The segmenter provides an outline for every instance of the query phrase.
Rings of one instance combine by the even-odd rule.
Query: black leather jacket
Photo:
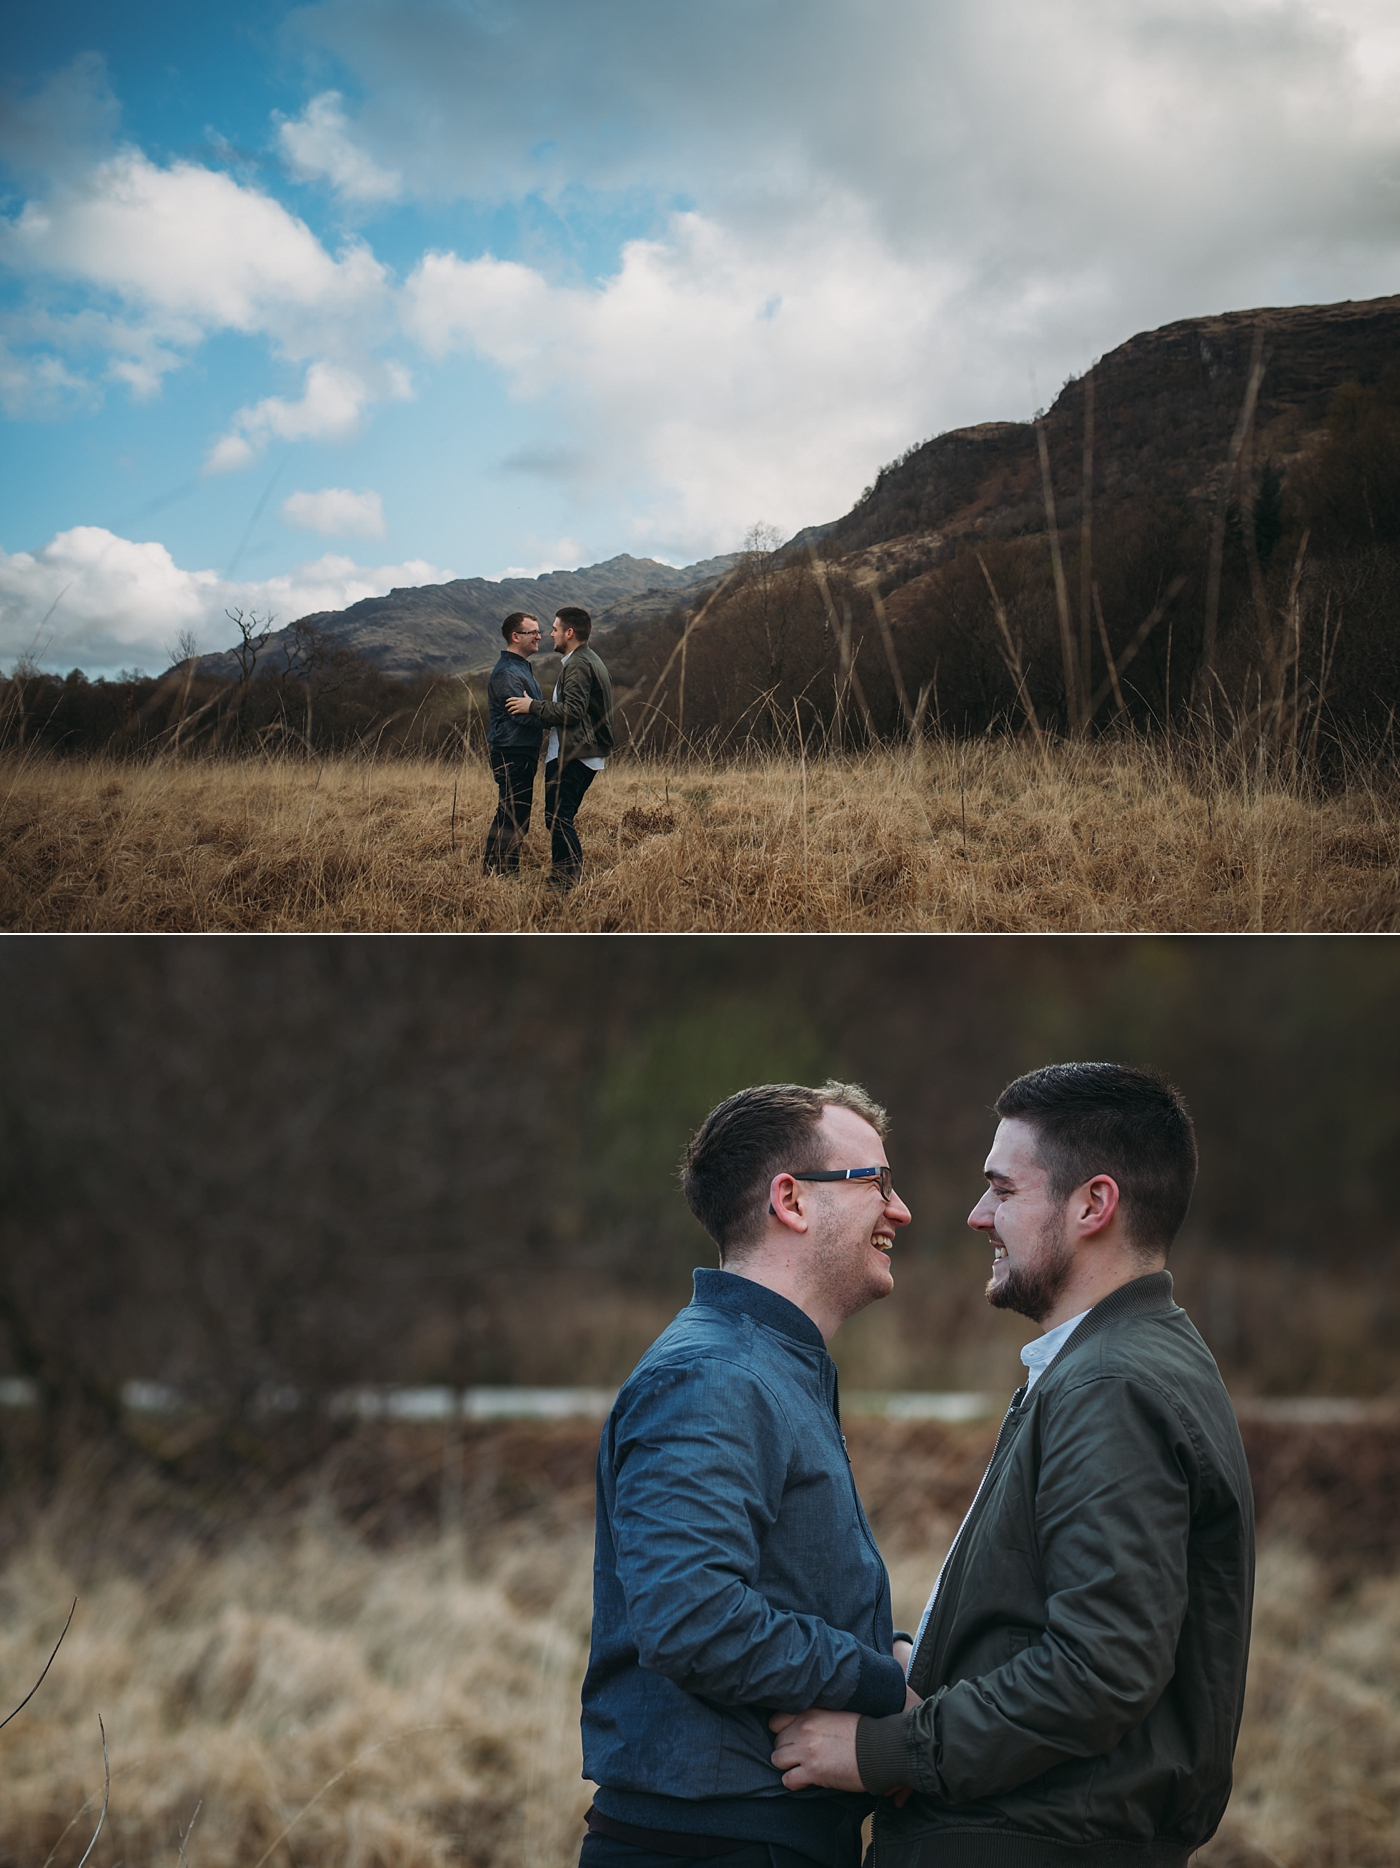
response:
[[[508,697],[523,697],[537,702],[542,699],[541,691],[527,659],[506,648],[500,655],[488,679],[487,689],[489,716],[488,745],[492,750],[514,756],[533,754],[538,758],[543,739],[543,726],[535,714],[511,715],[503,705]]]
[[[1226,1805],[1243,1699],[1253,1583],[1253,1502],[1235,1413],[1209,1351],[1173,1297],[1165,1270],[1131,1281],[1094,1306],[1028,1395],[1019,1391],[1003,1424],[982,1488],[948,1558],[909,1676],[923,1703],[905,1714],[859,1721],[856,1744],[861,1778],[872,1793],[907,1784],[916,1792],[900,1810],[883,1798],[874,1819],[877,1868],[1010,1868],[1178,1867],[1214,1833]]]

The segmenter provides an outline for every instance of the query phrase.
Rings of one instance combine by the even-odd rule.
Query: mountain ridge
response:
[[[595,565],[508,579],[459,578],[440,585],[397,587],[382,596],[363,599],[341,611],[314,612],[298,619],[394,678],[409,679],[424,673],[441,676],[477,672],[491,665],[502,646],[500,623],[514,609],[538,614],[546,624],[559,608],[574,605],[590,610],[596,624],[605,624],[609,611],[641,597],[654,597],[659,610],[709,589],[738,559],[735,553],[680,567],[621,554]],[[271,633],[260,655],[260,668],[276,667],[292,651],[294,623]],[[231,649],[199,657],[200,673],[234,678],[240,669]]]

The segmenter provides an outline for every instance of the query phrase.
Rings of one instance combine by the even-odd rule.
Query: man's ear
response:
[[[1120,1194],[1117,1182],[1110,1175],[1102,1174],[1093,1177],[1076,1190],[1071,1199],[1071,1220],[1080,1236],[1088,1238],[1101,1234],[1113,1221],[1120,1211]]]
[[[808,1229],[808,1221],[803,1209],[803,1195],[800,1185],[791,1174],[778,1174],[771,1183],[769,1197],[769,1214],[785,1226],[796,1232],[802,1233]]]

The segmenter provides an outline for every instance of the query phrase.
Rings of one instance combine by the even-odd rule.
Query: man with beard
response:
[[[883,1143],[885,1115],[858,1086],[829,1082],[816,1089],[776,1083],[742,1090],[712,1111],[685,1152],[686,1199],[719,1248],[721,1268],[694,1272],[694,1298],[644,1356],[618,1396],[599,1448],[592,1646],[583,1691],[584,1775],[597,1785],[580,1868],[673,1868],[686,1859],[716,1860],[726,1868],[857,1868],[868,1797],[818,1790],[788,1795],[770,1761],[769,1713],[813,1704],[882,1716],[911,1703],[891,1619],[889,1579],[858,1500],[840,1427],[835,1369],[825,1345],[845,1319],[892,1291],[889,1250],[911,1214],[893,1189]]]
[[[1180,1868],[1214,1833],[1228,1799],[1245,1680],[1253,1575],[1253,1515],[1249,1477],[1233,1410],[1210,1353],[1173,1297],[1166,1253],[1187,1209],[1197,1162],[1191,1123],[1177,1093],[1152,1073],[1108,1063],[1051,1066],[1014,1081],[996,1103],[1001,1119],[985,1169],[989,1188],[968,1219],[994,1247],[988,1301],[1037,1321],[1045,1334],[1021,1351],[1028,1378],[1011,1403],[982,1484],[941,1569],[914,1642],[909,1711],[881,1717],[826,1711],[774,1717],[775,1763],[790,1790],[817,1784],[878,1795],[873,1856],[878,1868]]]

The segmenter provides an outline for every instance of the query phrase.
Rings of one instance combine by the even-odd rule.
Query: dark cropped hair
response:
[[[726,1099],[711,1112],[687,1146],[682,1159],[682,1185],[691,1210],[719,1247],[721,1262],[756,1245],[763,1231],[771,1182],[778,1173],[816,1171],[826,1166],[826,1151],[818,1127],[828,1105],[847,1107],[864,1119],[883,1137],[887,1127],[887,1113],[858,1085],[827,1081],[815,1089],[793,1084],[768,1084],[747,1088]]]
[[[502,633],[507,644],[518,631],[521,624],[527,620],[538,621],[539,619],[531,613],[519,612],[513,612],[504,619],[502,626]]]
[[[1073,1190],[1097,1174],[1108,1174],[1118,1183],[1127,1236],[1142,1253],[1167,1253],[1188,1209],[1197,1169],[1197,1151],[1191,1119],[1179,1093],[1159,1074],[1125,1065],[1094,1062],[1052,1065],[1017,1078],[1002,1093],[994,1106],[1000,1118],[1024,1120],[1035,1129],[1037,1154],[1048,1173],[1048,1191],[1055,1202],[1066,1201]]]
[[[587,642],[591,634],[591,616],[585,609],[570,606],[556,612],[557,619],[566,630],[572,629],[578,642]]]

